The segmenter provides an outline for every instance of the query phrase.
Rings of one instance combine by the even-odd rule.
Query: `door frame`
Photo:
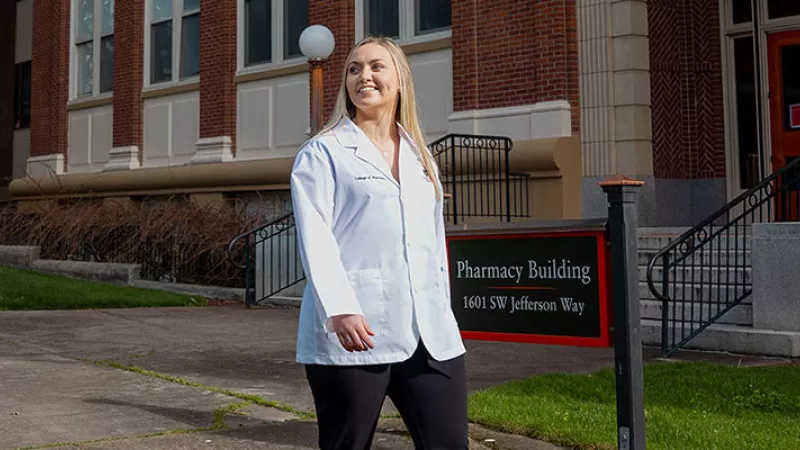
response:
[[[785,165],[785,156],[782,151],[780,155],[776,155],[775,139],[783,130],[784,122],[783,124],[782,115],[784,111],[783,99],[783,95],[773,95],[781,87],[783,80],[782,67],[781,67],[779,55],[776,53],[782,45],[787,45],[786,42],[778,42],[778,38],[791,34],[791,45],[796,45],[800,44],[800,29],[773,33],[769,34],[767,38],[768,44],[768,52],[767,56],[769,68],[769,75],[772,77],[768,79],[770,123],[769,131],[770,137],[770,160],[774,171]]]
[[[726,153],[725,153],[727,198],[728,202],[745,192],[741,187],[739,172],[738,120],[735,107],[736,103],[735,71],[733,53],[733,39],[741,37],[752,36],[752,23],[733,24],[731,8],[731,0],[718,0],[720,13],[720,30],[722,65],[724,124]],[[768,35],[789,31],[800,30],[800,16],[777,19],[767,19],[766,1],[759,1],[759,35],[755,38],[759,47],[760,59],[756,68],[759,72],[761,79],[761,89],[757,94],[761,98],[762,109],[761,114],[764,152],[770,151],[759,161],[766,161],[769,165],[767,173],[773,172],[769,159],[772,147],[772,132],[771,110],[769,103]]]

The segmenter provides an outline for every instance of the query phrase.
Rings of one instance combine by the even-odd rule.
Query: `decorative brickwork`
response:
[[[237,97],[235,79],[237,63],[236,51],[237,27],[237,0],[201,0],[200,25],[200,117],[199,132],[200,138],[227,136],[231,138],[233,152],[235,152]]]
[[[113,147],[137,146],[141,152],[142,128],[142,96],[143,72],[144,6],[145,0],[118,0],[115,6],[114,69],[113,136]]]
[[[69,44],[70,0],[36,0],[34,4],[33,21],[34,22],[32,49],[31,143],[30,156],[36,156],[55,154],[62,154],[67,165],[67,105],[69,89]]]
[[[324,115],[327,120],[334,105],[342,79],[343,68],[346,58],[355,42],[355,24],[354,20],[355,14],[355,0],[309,0],[309,25],[321,24],[330,29],[335,39],[335,47],[333,53],[324,66]]]
[[[654,172],[658,178],[725,178],[724,120],[721,49],[718,2],[708,2],[681,0],[649,0],[648,5],[650,45]]]
[[[455,111],[517,106],[552,100],[568,100],[572,108],[573,129],[577,131],[579,107],[577,16],[575,0],[478,0],[452,2],[453,104]]]

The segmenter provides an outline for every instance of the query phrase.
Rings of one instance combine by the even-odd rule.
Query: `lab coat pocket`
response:
[[[383,336],[385,329],[385,310],[386,296],[384,291],[385,287],[380,269],[366,269],[362,270],[348,271],[348,279],[355,293],[356,298],[361,306],[366,322],[377,336]]]

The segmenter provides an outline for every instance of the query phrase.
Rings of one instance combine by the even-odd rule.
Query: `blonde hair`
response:
[[[429,177],[433,180],[437,201],[441,198],[442,193],[439,185],[438,170],[431,154],[428,150],[425,142],[420,123],[416,103],[416,98],[410,66],[406,56],[401,48],[393,39],[386,37],[365,37],[352,48],[345,61],[340,88],[335,105],[328,122],[316,135],[320,135],[331,130],[345,118],[354,119],[357,109],[349,97],[346,87],[348,63],[356,49],[366,44],[379,44],[387,50],[397,71],[399,83],[399,89],[395,121],[403,127],[419,150],[421,161]]]

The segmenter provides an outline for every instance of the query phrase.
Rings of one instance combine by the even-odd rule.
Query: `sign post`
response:
[[[612,295],[613,299],[615,363],[618,437],[618,449],[623,450],[645,450],[644,388],[643,381],[642,348],[640,329],[640,305],[638,293],[637,242],[635,194],[637,190],[645,183],[621,177],[599,183],[608,196],[609,209],[609,220],[608,224],[612,275]]]
[[[615,361],[618,443],[619,450],[645,450],[644,393],[638,286],[638,266],[635,195],[644,182],[617,177],[600,183],[608,198],[608,219],[589,219],[542,222],[463,225],[448,227],[447,238],[452,308],[464,339],[615,348]]]

